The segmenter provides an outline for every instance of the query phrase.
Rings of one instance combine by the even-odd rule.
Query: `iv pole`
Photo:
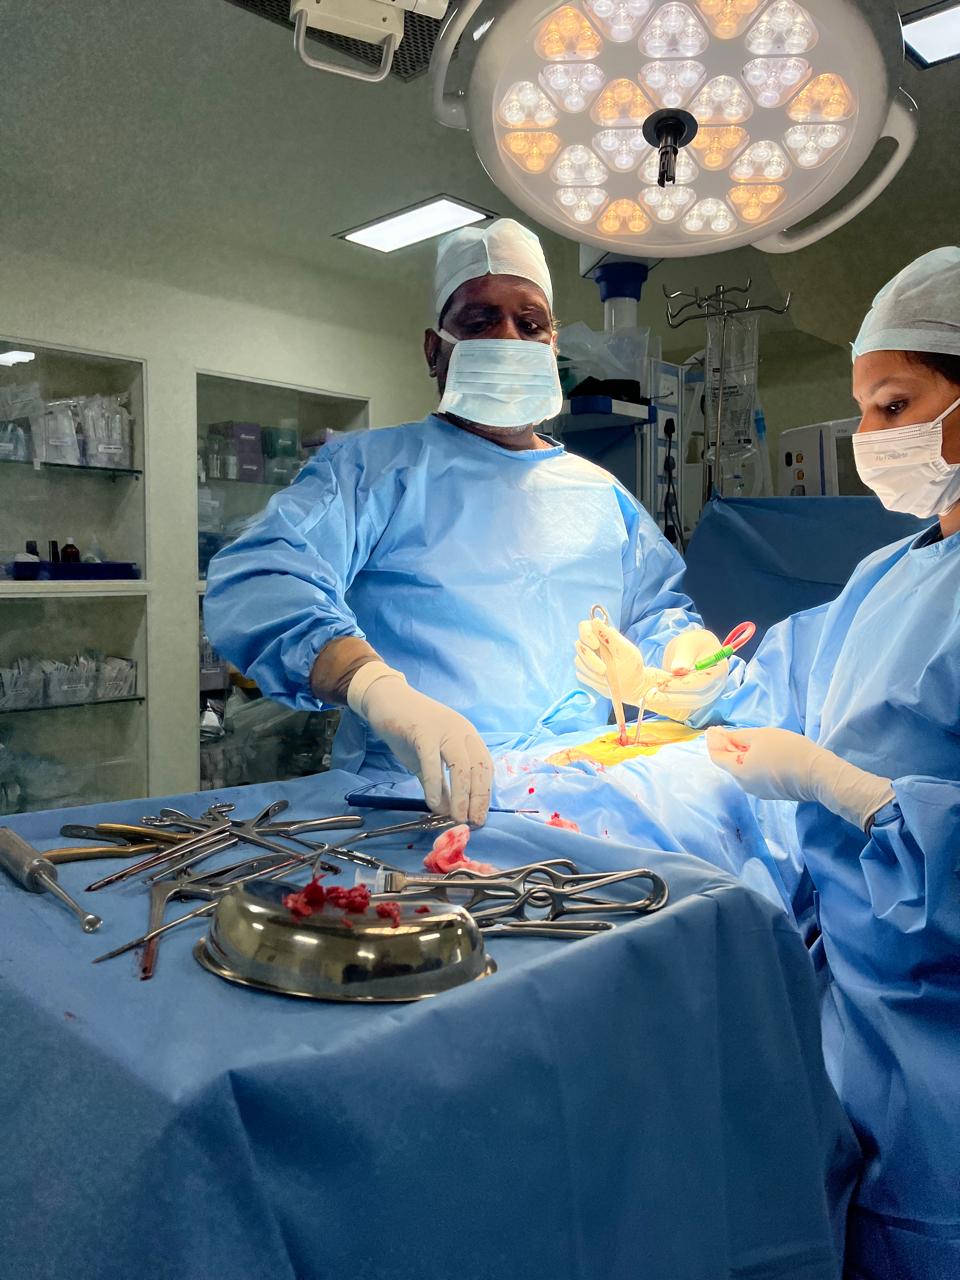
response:
[[[692,320],[720,317],[720,353],[716,416],[716,425],[713,470],[715,474],[712,480],[705,439],[704,443],[703,500],[704,506],[712,495],[712,490],[722,497],[722,477],[720,461],[722,414],[726,368],[726,327],[728,317],[754,312],[769,312],[779,315],[787,314],[793,294],[788,293],[782,308],[765,304],[753,306],[749,295],[753,278],[749,278],[745,287],[717,285],[713,293],[702,296],[698,288],[692,294],[681,291],[670,292],[663,286],[664,295],[667,300],[666,317],[669,328],[678,329]],[[668,304],[679,298],[687,298],[686,302],[675,310]],[[727,297],[732,294],[746,295],[746,301],[741,303]],[[693,309],[690,315],[683,315]]]

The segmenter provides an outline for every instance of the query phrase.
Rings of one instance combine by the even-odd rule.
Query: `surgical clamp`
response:
[[[192,878],[179,875],[173,880],[157,880],[150,886],[150,905],[148,921],[148,934],[153,934],[145,944],[140,961],[140,980],[152,979],[155,970],[159,940],[157,932],[163,924],[166,905],[173,898],[181,899],[201,897],[210,900],[230,886],[232,878],[237,871],[248,869],[255,872],[261,866],[263,871],[276,870],[279,854],[266,855],[262,854]]]
[[[189,853],[196,852],[206,856],[238,843],[238,838],[231,828],[229,822],[225,821],[218,825],[186,839],[176,845],[161,851],[96,881],[88,887],[88,891],[93,892],[178,859]]]
[[[525,921],[527,908],[544,912],[539,920],[552,923],[560,917],[596,912],[649,914],[662,908],[668,900],[668,887],[661,877],[644,868],[602,873],[591,873],[563,876],[541,863],[512,873],[508,872],[499,878],[472,874],[468,871],[451,873],[441,881],[411,877],[406,886],[421,895],[440,897],[449,901],[450,892],[465,895],[464,906],[478,922],[516,919]],[[650,880],[652,892],[644,898],[631,901],[593,897],[596,891],[635,878]]]
[[[293,855],[289,860],[278,864],[266,871],[261,867],[246,874],[218,885],[207,880],[206,888],[210,889],[212,900],[199,907],[108,952],[95,958],[91,963],[97,963],[117,957],[162,936],[179,925],[212,912],[220,896],[231,889],[260,878],[269,879],[278,879],[294,864],[304,865],[310,860],[302,855]],[[197,887],[194,882],[189,882],[191,892]],[[194,896],[200,896],[198,891]]]
[[[268,820],[289,806],[285,799],[266,806],[254,817],[242,820],[229,818],[233,805],[214,805],[200,818],[194,819],[176,810],[162,809],[157,822],[175,822],[204,830],[226,821],[239,841],[249,843],[274,853],[289,856],[292,850],[263,834],[264,830],[273,831],[279,839],[293,839],[286,834],[289,828],[304,828],[308,830],[355,828],[364,822],[360,815],[339,815],[327,818],[267,825]],[[174,856],[162,870],[156,871],[147,877],[150,882],[169,872],[182,870],[194,864],[198,859],[198,854],[188,850],[184,857]],[[319,856],[315,865],[333,876],[341,873],[341,867],[322,861]],[[200,849],[199,858],[207,855]]]

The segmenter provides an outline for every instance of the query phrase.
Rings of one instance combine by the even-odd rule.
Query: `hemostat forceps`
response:
[[[438,897],[449,901],[451,892],[479,923],[503,920],[557,921],[561,917],[591,913],[624,913],[649,914],[663,907],[668,899],[668,888],[664,880],[644,867],[618,871],[561,875],[556,869],[544,864],[533,864],[496,877],[479,875],[468,871],[450,873],[441,880],[409,877],[404,888],[420,895]],[[601,889],[636,878],[642,878],[651,881],[652,891],[644,898],[628,901],[593,896]],[[527,917],[527,909],[539,913],[534,917]]]

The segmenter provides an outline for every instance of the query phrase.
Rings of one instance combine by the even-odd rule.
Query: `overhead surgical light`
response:
[[[491,213],[441,195],[424,203],[377,220],[340,234],[340,238],[383,252],[390,252],[493,217]]]
[[[691,256],[752,244],[769,252],[786,252],[814,242],[847,222],[879,196],[902,166],[916,141],[915,103],[898,87],[903,58],[902,32],[892,0],[587,0],[455,0],[434,47],[432,64],[434,112],[441,124],[470,131],[478,156],[494,182],[518,207],[558,233],[619,254],[653,257]],[[878,174],[840,207],[797,229],[841,192],[862,167],[882,136],[897,143]],[[462,35],[457,62],[459,89],[447,89],[452,56]]]
[[[903,19],[904,35],[908,51],[912,57],[921,67],[925,68],[960,57],[960,3],[946,5],[942,4],[928,5],[921,10],[905,14]]]

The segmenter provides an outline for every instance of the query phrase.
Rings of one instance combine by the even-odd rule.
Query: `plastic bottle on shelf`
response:
[[[222,439],[218,433],[211,432],[208,436],[207,443],[207,475],[209,479],[222,479]]]
[[[230,438],[225,438],[221,445],[222,467],[223,478],[227,480],[239,480],[240,474],[239,454],[236,443]]]
[[[81,559],[80,552],[74,541],[72,535],[68,535],[65,541],[61,546],[60,551],[60,558],[62,563],[79,564]]]

